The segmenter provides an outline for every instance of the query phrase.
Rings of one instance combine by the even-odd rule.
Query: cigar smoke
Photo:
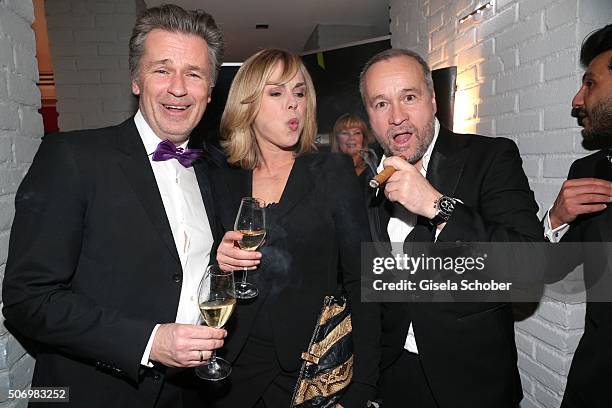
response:
[[[358,153],[359,155],[364,161],[368,166],[372,174],[376,174],[377,165],[378,161],[378,158],[374,150],[370,148],[363,148],[365,149],[360,149]]]

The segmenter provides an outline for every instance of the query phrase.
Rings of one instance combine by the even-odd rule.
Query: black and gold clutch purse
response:
[[[344,391],[351,381],[353,370],[353,350],[351,317],[346,295],[338,294],[325,296],[322,309],[318,319],[307,351],[303,353],[301,357],[303,361],[291,404],[291,408],[324,408],[333,407],[340,399]]]

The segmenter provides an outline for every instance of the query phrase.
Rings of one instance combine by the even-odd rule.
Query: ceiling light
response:
[[[493,0],[492,0],[476,9],[470,13],[464,16],[459,19],[459,23],[461,24],[469,20],[469,19],[480,20],[480,19],[485,11],[493,7]]]

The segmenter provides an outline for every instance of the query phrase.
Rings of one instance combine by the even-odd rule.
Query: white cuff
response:
[[[563,224],[556,228],[552,229],[550,218],[550,208],[545,215],[544,220],[544,235],[548,240],[549,242],[556,243],[560,242],[560,241],[565,234],[569,228],[569,224]]]
[[[153,365],[149,360],[154,338],[158,329],[160,325],[161,324],[157,324],[152,331],[141,360],[141,365],[148,367],[153,367]]]

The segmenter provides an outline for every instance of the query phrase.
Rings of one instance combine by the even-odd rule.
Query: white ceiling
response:
[[[374,26],[378,35],[387,35],[389,31],[388,0],[170,0],[144,0],[149,7],[171,2],[187,9],[203,9],[212,15],[224,33],[226,45],[225,62],[241,62],[259,49],[266,47],[284,48],[296,52],[301,52],[310,35],[318,24],[363,25]],[[255,24],[269,24],[269,30],[255,30]]]

